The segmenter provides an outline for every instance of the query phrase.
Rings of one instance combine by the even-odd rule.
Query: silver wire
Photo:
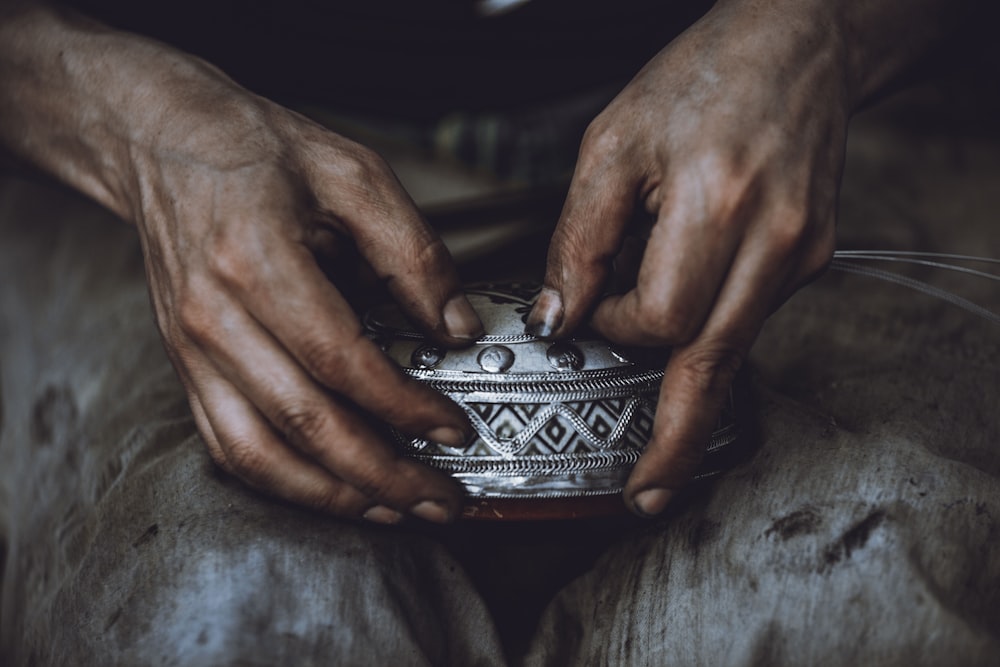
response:
[[[835,253],[829,268],[848,273],[875,278],[900,285],[942,300],[983,318],[995,324],[1000,324],[1000,315],[956,294],[916,279],[880,269],[855,264],[843,256]]]

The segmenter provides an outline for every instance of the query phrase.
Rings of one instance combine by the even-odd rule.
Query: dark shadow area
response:
[[[511,662],[515,663],[526,651],[543,610],[559,590],[587,571],[605,550],[642,522],[636,518],[624,514],[620,517],[563,521],[517,522],[507,523],[465,521],[442,533],[440,538],[466,570],[494,616],[499,634]]]

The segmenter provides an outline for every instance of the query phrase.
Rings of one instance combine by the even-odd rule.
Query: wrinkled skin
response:
[[[529,329],[547,336],[565,336],[590,316],[593,327],[613,340],[628,344],[675,346],[662,385],[654,436],[630,479],[624,496],[640,514],[657,514],[697,468],[730,383],[769,313],[825,267],[834,250],[835,210],[849,111],[846,86],[833,33],[825,25],[785,20],[786,40],[768,40],[768,28],[753,24],[763,18],[723,10],[712,12],[655,57],[591,125],[584,140],[572,186],[550,249],[546,288],[529,321]],[[633,288],[624,293],[600,298],[630,224],[646,214],[652,224]]]
[[[462,411],[444,397],[401,374],[363,333],[352,308],[317,266],[316,253],[337,260],[356,248],[400,303],[440,341],[454,346],[474,340],[481,326],[462,295],[448,251],[421,218],[387,166],[373,153],[263,100],[239,97],[218,102],[232,106],[226,113],[184,118],[161,134],[162,144],[138,160],[143,203],[136,217],[143,241],[152,298],[165,343],[187,390],[198,425],[217,464],[253,485],[299,503],[340,514],[393,522],[411,508],[431,519],[444,519],[460,509],[460,493],[450,479],[396,455],[364,415],[375,415],[407,433],[459,445],[470,431]]]
[[[186,389],[196,421],[215,462],[250,485],[287,500],[338,515],[395,524],[407,513],[432,521],[449,521],[462,510],[461,487],[444,475],[399,456],[374,423],[385,421],[404,432],[457,446],[466,440],[471,430],[463,411],[450,400],[402,374],[363,333],[357,317],[331,277],[354,284],[356,265],[380,278],[398,303],[438,342],[451,346],[469,344],[483,328],[463,294],[449,254],[380,156],[242,88],[208,64],[159,44],[42,8],[6,16],[2,69],[6,87],[0,105],[7,123],[1,137],[14,152],[79,188],[137,226],[142,241],[151,298],[167,350]]]

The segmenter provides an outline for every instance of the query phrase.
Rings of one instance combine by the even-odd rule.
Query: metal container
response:
[[[618,495],[651,435],[657,398],[668,351],[652,351],[621,347],[592,334],[565,341],[546,341],[524,333],[524,324],[539,289],[537,285],[493,284],[467,288],[468,297],[484,324],[486,334],[471,347],[447,350],[428,341],[391,304],[373,309],[364,317],[368,333],[406,373],[446,394],[466,411],[477,435],[466,446],[458,448],[395,434],[401,448],[412,458],[452,474],[473,499],[547,499]],[[732,395],[707,446],[707,461],[739,438]]]

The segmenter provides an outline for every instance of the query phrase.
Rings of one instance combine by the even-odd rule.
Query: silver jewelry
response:
[[[652,433],[655,410],[668,351],[637,350],[615,345],[594,335],[554,343],[524,333],[524,323],[538,292],[538,286],[509,283],[470,287],[466,293],[483,322],[486,334],[470,348],[446,350],[430,343],[391,305],[374,308],[365,316],[366,331],[407,374],[446,394],[466,411],[476,435],[462,448],[393,433],[406,455],[452,474],[471,496],[491,498],[552,498],[618,494]],[[734,443],[739,436],[731,394],[706,450],[714,453]]]

